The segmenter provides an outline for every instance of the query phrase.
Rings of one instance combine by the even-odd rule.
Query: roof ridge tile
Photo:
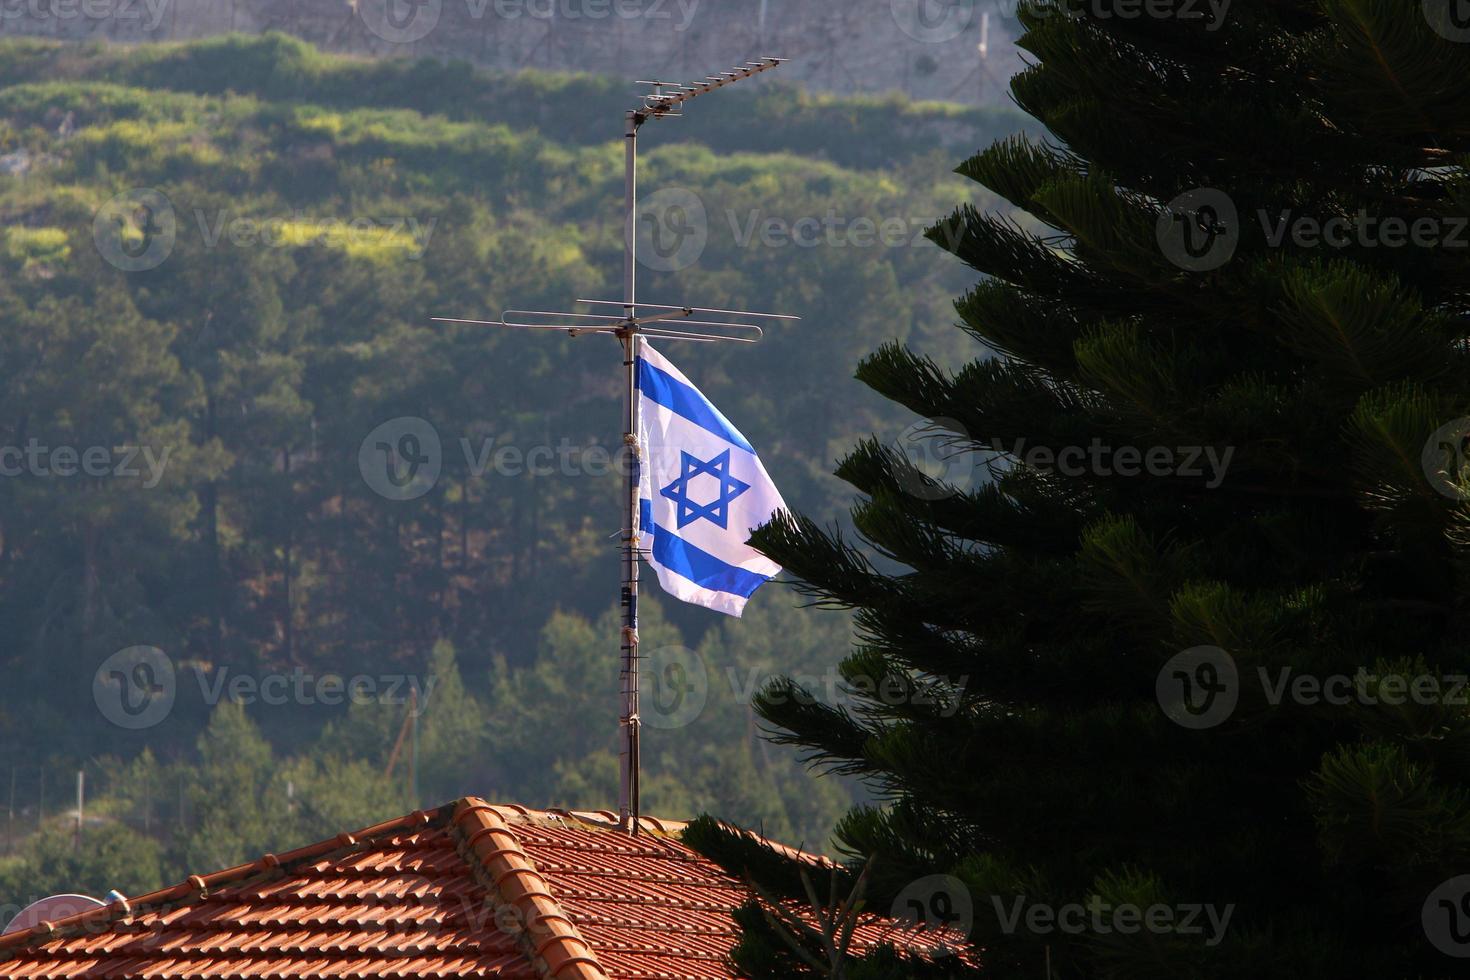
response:
[[[525,807],[496,807],[469,796],[457,804],[451,826],[461,836],[473,868],[491,895],[498,898],[517,915],[524,928],[521,941],[538,973],[549,980],[611,980],[593,950],[551,892],[548,884],[523,849],[505,816],[507,811],[515,823],[530,817]]]

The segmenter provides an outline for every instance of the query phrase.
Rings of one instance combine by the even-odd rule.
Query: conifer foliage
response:
[[[930,421],[950,453],[943,478],[916,464],[912,447],[876,437],[855,447],[837,470],[859,493],[851,536],[790,514],[754,536],[820,602],[857,610],[859,644],[840,666],[854,693],[843,705],[817,702],[790,680],[768,685],[756,706],[778,734],[826,769],[863,776],[881,795],[881,805],[852,812],[838,831],[856,866],[871,859],[870,908],[903,911],[918,881],[949,881],[939,917],[965,929],[985,976],[1151,978],[1453,976],[1470,954],[1470,715],[1465,702],[1470,496],[1464,464],[1470,421],[1466,315],[1470,291],[1470,27],[1451,6],[1407,0],[1293,0],[1224,4],[1070,0],[1020,11],[1033,64],[1011,83],[1016,101],[1050,129],[1049,140],[1003,140],[957,168],[1036,219],[1018,224],[963,207],[930,235],[982,277],[955,305],[977,347],[970,364],[941,366],[895,343],[864,360],[858,379]],[[753,975],[796,975],[802,964],[752,932],[738,954]],[[976,462],[987,477],[968,485],[954,476],[959,458]],[[760,878],[759,862],[728,857],[733,870]]]

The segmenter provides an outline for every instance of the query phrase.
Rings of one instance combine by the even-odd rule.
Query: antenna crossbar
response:
[[[740,322],[744,318],[772,321],[797,321],[799,317],[790,315],[661,304],[638,304],[644,307],[661,311],[632,317],[607,314],[533,310],[506,310],[499,321],[435,316],[434,322],[535,330],[562,331],[573,335],[599,333],[616,335],[634,332],[661,338],[710,342],[754,342],[764,337],[764,328],[758,323]],[[625,307],[623,303],[614,301],[576,300],[591,306]],[[696,315],[721,317],[722,319],[695,319]],[[701,329],[671,329],[672,327]]]
[[[675,306],[663,304],[654,304],[639,301],[638,306],[655,309],[672,310],[683,310],[695,313],[712,314],[722,314],[736,316],[772,319],[791,320],[799,320],[800,316],[792,315],[686,306]],[[623,302],[585,299],[579,299],[574,302],[592,305],[623,306]]]
[[[760,337],[748,337],[720,336],[690,332],[654,329],[642,331],[643,335],[649,337],[709,343],[726,342],[751,344],[759,342]]]

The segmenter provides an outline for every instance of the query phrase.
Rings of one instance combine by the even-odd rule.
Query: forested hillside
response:
[[[0,571],[0,855],[0,903],[60,890],[134,889],[469,793],[535,805],[609,806],[615,795],[616,562],[619,359],[611,342],[434,325],[431,316],[498,317],[503,307],[566,308],[575,297],[614,298],[621,269],[621,110],[632,104],[633,87],[592,77],[482,74],[457,64],[339,61],[280,36],[131,49],[0,42]],[[1020,125],[1015,113],[812,97],[773,84],[647,130],[641,185],[649,202],[697,200],[705,215],[698,254],[640,269],[642,299],[793,312],[805,318],[752,348],[669,347],[668,351],[754,443],[793,507],[836,520],[847,498],[828,473],[841,450],[868,432],[892,441],[913,421],[848,380],[860,355],[893,337],[942,355],[965,274],[934,259],[919,231],[959,200],[994,207],[948,170],[958,147],[979,147]],[[766,750],[747,702],[767,674],[813,671],[849,642],[844,617],[797,608],[790,590],[770,586],[741,622],[650,601],[643,645],[653,676],[678,694],[645,738],[645,811],[678,818],[704,811],[819,847],[853,791]],[[378,441],[403,446],[404,419],[426,420],[437,477],[406,501],[370,477]],[[89,779],[86,860],[73,854],[68,811],[78,769]],[[169,708],[145,719],[115,708],[136,681],[168,688]],[[376,683],[349,708],[327,680],[366,678]],[[167,659],[139,675],[134,647],[155,647]],[[418,690],[417,746],[404,721]]]

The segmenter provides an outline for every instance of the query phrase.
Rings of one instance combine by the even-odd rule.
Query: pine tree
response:
[[[791,681],[770,684],[757,699],[761,715],[821,768],[865,777],[884,804],[850,813],[837,838],[856,863],[873,859],[870,906],[884,912],[929,875],[957,878],[972,914],[946,899],[944,917],[965,928],[985,976],[1127,977],[1448,977],[1469,952],[1470,721],[1456,674],[1465,673],[1470,510],[1463,462],[1470,414],[1466,345],[1470,30],[1437,6],[1402,0],[1303,0],[1230,5],[1069,2],[1022,6],[1023,46],[1037,62],[1012,80],[1013,97],[1051,131],[1051,140],[1005,139],[957,168],[1036,220],[1016,222],[962,207],[929,237],[984,277],[955,304],[976,358],[954,371],[894,344],[865,359],[857,378],[936,424],[947,450],[990,474],[972,487],[933,477],[902,447],[877,438],[858,444],[837,470],[861,495],[851,514],[856,536],[787,515],[754,535],[818,602],[856,610],[859,644],[840,667],[855,689],[849,704],[815,703]],[[755,975],[794,975],[801,964],[753,928],[736,956]],[[775,875],[702,824],[702,847],[773,888]]]

